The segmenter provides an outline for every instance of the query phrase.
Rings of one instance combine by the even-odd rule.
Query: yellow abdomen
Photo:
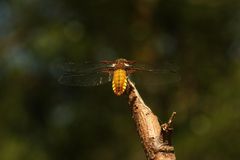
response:
[[[127,85],[127,78],[126,71],[122,69],[119,69],[115,70],[113,74],[112,87],[115,94],[119,96],[124,93],[125,90]]]

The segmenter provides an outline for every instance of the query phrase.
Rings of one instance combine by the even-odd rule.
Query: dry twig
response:
[[[144,102],[142,99],[133,83],[129,80],[129,89],[128,93],[129,97],[129,104],[131,108],[132,112],[132,115],[136,125],[137,130],[141,140],[146,156],[148,160],[176,160],[175,154],[174,152],[174,148],[171,143],[171,135],[173,130],[172,125],[173,120],[177,112],[173,112],[171,117],[170,117],[168,122],[161,125],[160,124],[157,117],[151,110]]]

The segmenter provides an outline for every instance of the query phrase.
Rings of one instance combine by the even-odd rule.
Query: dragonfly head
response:
[[[130,61],[123,58],[118,58],[120,59],[117,59],[113,65],[113,67],[115,67],[117,69],[126,69],[132,66],[132,64],[136,63],[136,61]]]

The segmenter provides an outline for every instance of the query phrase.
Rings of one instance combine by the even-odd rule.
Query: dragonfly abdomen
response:
[[[127,75],[125,70],[121,69],[116,69],[118,70],[115,70],[113,74],[112,85],[113,90],[115,94],[119,96],[124,93],[125,90],[127,85]]]

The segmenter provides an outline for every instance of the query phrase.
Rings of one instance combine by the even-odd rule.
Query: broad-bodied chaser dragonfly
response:
[[[62,76],[58,79],[61,84],[73,86],[96,86],[104,84],[108,82],[112,81],[112,88],[114,93],[118,96],[122,95],[125,91],[127,86],[127,80],[132,73],[137,72],[145,72],[149,73],[156,74],[160,77],[168,76],[173,74],[176,80],[176,72],[175,68],[170,65],[166,65],[157,69],[153,69],[145,65],[139,64],[135,61],[126,60],[126,59],[121,58],[111,61],[101,61],[97,63],[93,63],[77,64],[71,63],[65,64],[63,68],[64,72]]]

